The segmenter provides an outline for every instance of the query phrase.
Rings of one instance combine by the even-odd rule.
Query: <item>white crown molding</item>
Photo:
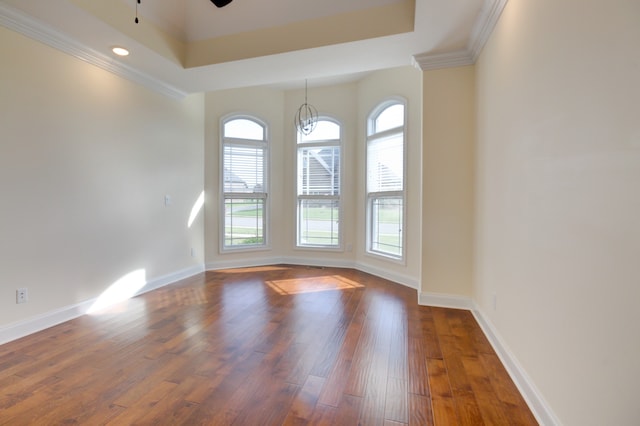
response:
[[[466,49],[469,51],[474,63],[477,59],[492,33],[508,1],[509,0],[485,0],[485,2],[479,16],[473,28],[469,42]]]
[[[458,51],[434,54],[428,53],[413,55],[413,65],[424,71],[438,69],[472,65],[474,61],[470,53],[466,50],[460,50]]]
[[[86,314],[98,299],[98,297],[72,305],[67,306],[21,321],[9,324],[0,328],[0,345],[46,329],[81,316]],[[149,292],[200,273],[204,272],[204,265],[200,264],[147,281],[144,287],[131,297],[134,297]]]
[[[137,70],[123,63],[114,61],[114,58],[94,50],[76,41],[45,24],[5,4],[0,3],[0,25],[68,54],[76,58],[93,65],[159,93],[174,99],[183,99],[187,93]]]
[[[479,325],[506,369],[511,378],[532,411],[541,426],[559,426],[562,424],[549,405],[543,397],[529,376],[500,336],[491,322],[482,312],[476,304],[471,311]]]
[[[471,65],[476,62],[489,38],[508,0],[485,0],[472,30],[470,38],[465,49],[452,52],[438,53],[425,53],[414,55],[412,61],[414,66],[424,71],[429,70]]]

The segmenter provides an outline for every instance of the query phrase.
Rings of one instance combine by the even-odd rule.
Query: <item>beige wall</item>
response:
[[[203,218],[201,213],[190,229],[187,225],[192,206],[203,189],[203,95],[190,96],[182,101],[170,100],[97,68],[5,29],[0,29],[0,191],[0,327],[95,298],[118,279],[135,270],[144,269],[148,281],[189,268],[203,261]],[[30,299],[26,304],[15,304],[15,289],[27,286]],[[164,207],[164,194],[172,195],[172,205]],[[189,256],[193,246],[197,257]]]
[[[637,425],[640,417],[636,391],[640,374],[640,265],[640,49],[640,2],[620,0],[607,1],[591,0],[510,0],[477,66],[478,159],[477,166],[477,196],[478,200],[475,299],[563,424],[570,425]],[[496,298],[496,310],[492,306],[493,294]]]
[[[471,298],[472,286],[474,202],[474,143],[475,130],[474,83],[475,75],[473,66],[425,71],[423,77],[423,156],[422,161],[423,173],[422,198],[422,271],[421,292],[428,294],[450,295]]]

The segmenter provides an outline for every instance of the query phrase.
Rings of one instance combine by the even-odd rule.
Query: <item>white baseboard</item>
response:
[[[311,259],[302,257],[288,257],[285,259],[281,259],[281,263],[296,265],[319,267],[352,268],[354,268],[354,262],[350,260],[340,260],[324,258],[315,258]]]
[[[0,345],[46,329],[81,316],[86,314],[98,298],[98,297],[75,304],[64,307],[27,319],[9,324],[0,328]],[[204,266],[200,264],[169,274],[149,280],[133,297],[151,291],[197,274],[204,271]]]
[[[253,267],[282,264],[301,265],[323,267],[354,268],[354,262],[341,260],[318,258],[276,257],[257,257],[259,258],[232,260],[226,261],[210,262],[206,264],[206,270],[212,271],[224,269]]]
[[[92,306],[96,299],[92,299],[87,301],[57,309],[28,319],[9,324],[0,328],[0,345],[26,336],[76,318],[85,314],[90,307]]]
[[[338,259],[327,258],[285,257],[258,257],[249,260],[245,259],[232,260],[226,261],[210,262],[206,264],[206,270],[212,271],[224,269],[282,264],[301,265],[324,267],[351,268],[380,277],[417,290],[419,283],[417,279],[399,274],[374,267],[364,263]]]
[[[134,297],[165,286],[190,277],[205,271],[204,264],[199,264],[188,268],[153,279],[147,282],[146,285],[137,292]]]
[[[239,259],[225,260],[213,262],[209,262],[205,264],[205,269],[208,271],[213,271],[225,269],[242,268],[273,265],[284,263],[280,257],[266,257],[256,257],[249,259]]]
[[[509,374],[538,421],[543,426],[560,426],[562,424],[536,387],[531,379],[504,342],[489,319],[482,313],[476,304],[471,311],[481,328]]]
[[[457,295],[444,294],[440,293],[421,292],[419,295],[419,304],[425,306],[445,307],[446,308],[459,309],[472,310],[474,306],[473,302],[471,298]]]
[[[353,266],[357,270],[374,275],[417,290],[419,287],[419,279],[407,276],[375,267],[365,263],[360,262],[356,262]]]
[[[425,305],[470,310],[537,419],[542,426],[561,426],[560,422],[525,371],[503,341],[493,325],[470,298],[454,295],[419,292],[419,305]],[[191,267],[147,281],[146,285],[135,294],[136,296],[165,286],[207,270],[215,270],[239,267],[261,266],[279,264],[298,264],[302,265],[352,268],[384,278],[412,288],[419,288],[415,279],[375,268],[369,265],[353,262],[327,259],[285,258],[264,257],[251,260],[216,262]],[[83,302],[58,309],[22,321],[16,322],[0,328],[0,345],[84,315],[98,298],[94,298]]]

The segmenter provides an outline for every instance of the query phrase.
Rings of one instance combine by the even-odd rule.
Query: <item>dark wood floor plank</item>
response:
[[[434,422],[432,410],[431,399],[422,395],[416,395],[409,392],[408,399],[409,411],[408,426],[433,426]]]
[[[430,394],[429,376],[427,370],[427,358],[422,340],[415,338],[410,338],[408,342],[408,354],[410,354],[408,361],[408,392],[418,395],[429,396]]]
[[[362,402],[362,398],[360,397],[349,395],[345,395],[342,399],[334,417],[334,425],[359,425],[358,421],[360,414],[360,409]]]
[[[390,376],[388,379],[387,383],[384,419],[400,423],[408,423],[408,386],[406,380]]]
[[[124,302],[93,315],[84,316],[0,346],[0,425],[43,424],[127,425],[131,424],[238,425],[407,426],[507,424],[529,426],[537,422],[469,311],[417,306],[415,290],[351,269],[276,265],[206,272]]]
[[[320,393],[326,380],[325,378],[314,376],[309,376],[307,380],[296,396],[292,404],[284,423],[285,425],[304,424],[308,423],[311,419],[318,401]]]
[[[315,407],[310,419],[306,425],[313,426],[329,426],[337,424],[333,421],[336,415],[337,409],[338,408],[318,403]]]

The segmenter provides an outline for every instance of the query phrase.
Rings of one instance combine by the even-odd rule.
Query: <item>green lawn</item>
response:
[[[304,219],[317,220],[338,220],[335,210],[332,218],[332,209],[319,207],[317,208],[311,208],[305,209],[305,214]],[[379,209],[380,222],[385,223],[398,223],[400,218],[400,212],[395,208],[391,208],[387,209]],[[252,209],[250,210],[243,210],[234,212],[234,216],[241,217],[262,217],[262,209]]]

